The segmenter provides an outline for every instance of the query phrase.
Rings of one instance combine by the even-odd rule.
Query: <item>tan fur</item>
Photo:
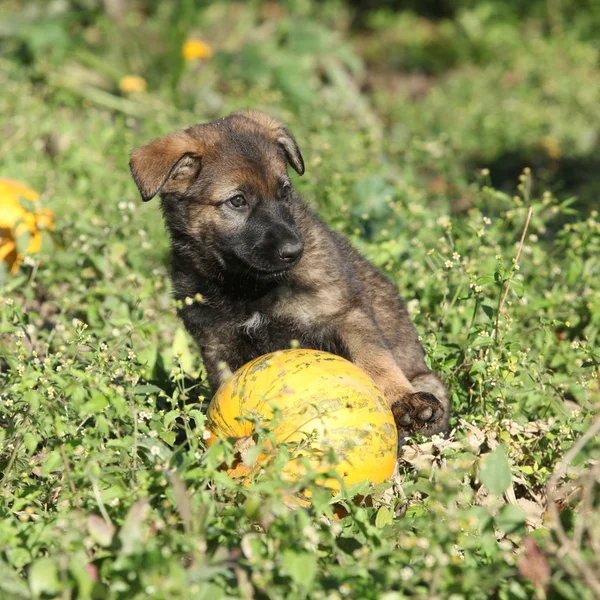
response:
[[[177,131],[165,137],[156,139],[133,151],[131,157],[131,171],[145,200],[150,199],[161,191],[172,192],[185,189],[199,169],[199,158],[202,154],[203,148],[201,141],[192,137],[184,131]]]

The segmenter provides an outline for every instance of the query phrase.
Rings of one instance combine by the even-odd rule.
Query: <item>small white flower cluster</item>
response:
[[[140,424],[144,424],[152,419],[153,413],[150,411],[141,410],[138,414],[138,423]]]
[[[304,543],[305,549],[311,551],[315,550],[319,542],[319,538],[318,533],[315,527],[311,526],[305,526],[302,531],[303,536],[307,539]]]
[[[426,555],[423,561],[425,566],[430,569],[434,567],[436,563],[436,560],[434,556],[430,555]]]
[[[128,202],[122,201],[118,203],[118,206],[119,210],[124,211],[128,210],[130,211],[134,211],[136,207],[134,202]]]
[[[88,328],[88,325],[79,319],[75,318],[72,321],[72,326],[76,329],[82,331]]]
[[[431,441],[434,446],[436,446],[440,444],[440,443],[444,441],[444,437],[443,434],[435,434],[431,437]]]
[[[336,537],[342,533],[343,529],[343,527],[336,521],[335,521],[331,524],[330,529],[331,533]]]
[[[561,435],[568,435],[571,431],[571,429],[566,425],[562,425],[559,427],[559,431]]]

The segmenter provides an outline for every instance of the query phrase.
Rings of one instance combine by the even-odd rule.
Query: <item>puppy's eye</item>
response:
[[[237,195],[227,200],[227,203],[233,208],[237,210],[245,208],[248,204],[244,196],[240,195]]]
[[[282,191],[281,195],[284,200],[289,200],[291,196],[291,186],[288,182],[282,186]]]

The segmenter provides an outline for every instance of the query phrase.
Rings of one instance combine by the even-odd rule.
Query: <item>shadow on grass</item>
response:
[[[473,169],[489,168],[492,185],[497,188],[510,193],[514,191],[515,183],[526,166],[531,167],[534,178],[535,193],[540,194],[549,189],[556,195],[565,198],[574,196],[578,198],[572,207],[584,213],[598,206],[598,198],[600,194],[600,148],[595,148],[593,152],[582,156],[564,156],[554,160],[545,153],[533,153],[522,150],[517,150],[505,153],[491,163],[479,163],[473,164]]]

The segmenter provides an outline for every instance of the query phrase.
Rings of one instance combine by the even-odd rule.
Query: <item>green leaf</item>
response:
[[[135,387],[134,393],[137,395],[157,394],[163,391],[160,387],[150,384],[145,384],[143,385],[139,385]]]
[[[381,506],[378,511],[376,517],[375,524],[378,529],[381,529],[393,523],[393,518],[391,513],[387,507]]]
[[[195,422],[197,428],[201,428],[205,425],[206,419],[205,414],[200,411],[195,409],[192,409],[186,412]]]
[[[104,435],[108,435],[110,430],[110,426],[108,421],[104,415],[101,414],[96,416],[96,430]]]
[[[40,596],[42,593],[55,594],[59,591],[59,581],[57,564],[50,558],[42,558],[33,563],[29,571],[29,583],[31,591],[35,596]]]
[[[33,453],[37,447],[39,439],[38,437],[34,435],[30,432],[26,432],[23,436],[23,443],[29,455],[33,454]]]
[[[110,247],[110,258],[111,264],[116,264],[124,268],[126,264],[125,259],[128,253],[128,249],[126,245],[120,242],[115,242]]]
[[[10,565],[18,569],[22,568],[31,563],[31,556],[30,551],[23,547],[15,546],[10,553]],[[13,511],[16,508],[13,504]],[[23,507],[20,505],[19,509]],[[16,501],[14,505],[17,505]]]
[[[122,554],[129,555],[133,553],[135,549],[140,547],[139,543],[144,535],[144,521],[150,509],[149,501],[144,498],[135,502],[131,507],[124,521],[119,534],[119,538],[121,542],[122,550]]]
[[[87,526],[90,537],[100,545],[105,547],[110,546],[115,532],[115,528],[112,524],[108,523],[102,518],[99,516],[91,513],[87,518]]]
[[[509,487],[511,483],[512,477],[510,466],[505,452],[503,446],[498,446],[493,452],[487,455],[484,459],[480,469],[480,480],[492,495],[502,495]]]
[[[44,461],[42,468],[42,475],[46,476],[55,471],[62,463],[62,458],[59,450],[55,449],[50,453]]]
[[[165,428],[169,426],[173,421],[179,417],[180,413],[179,411],[175,410],[171,411],[169,411],[163,418],[163,425]]]
[[[471,342],[473,346],[478,347],[485,347],[489,346],[493,344],[493,338],[491,335],[487,337],[484,337],[479,335]]]
[[[370,486],[371,484],[367,481],[361,481],[351,485],[344,491],[339,494],[339,497],[351,499],[357,496],[367,496],[370,491]]]
[[[16,239],[16,245],[17,251],[21,254],[27,254],[27,250],[29,246],[31,238],[31,234],[27,231],[23,231]]]
[[[100,412],[110,404],[104,395],[98,393],[93,395],[93,397],[81,407],[79,412],[80,416],[83,416],[91,414],[95,414]]]
[[[113,395],[110,401],[111,407],[116,410],[117,413],[120,417],[130,412],[130,408],[126,401],[121,396],[117,395]]]
[[[510,533],[525,523],[526,514],[524,509],[519,506],[508,504],[503,506],[496,518],[496,523],[498,528],[505,533]]]
[[[482,309],[486,315],[490,320],[493,320],[495,313],[495,308],[486,303],[482,303],[481,306]]]
[[[175,334],[172,349],[175,359],[178,358],[184,371],[188,373],[192,371],[193,363],[193,359],[189,348],[185,331],[182,327],[179,327]]]
[[[80,552],[70,560],[69,570],[75,581],[77,586],[77,598],[81,598],[83,600],[91,598],[92,591],[94,587],[94,582],[86,566],[88,566],[88,557],[82,552]]]
[[[292,550],[285,550],[283,557],[283,563],[285,571],[292,579],[297,584],[305,588],[310,588],[316,574],[316,555],[303,552],[295,552]]]
[[[495,277],[491,275],[485,275],[477,279],[479,284],[483,286],[484,285],[488,284],[493,283],[497,280],[496,279]]]
[[[223,471],[216,471],[212,476],[213,481],[217,484],[222,485],[227,489],[232,490],[237,490],[238,484],[232,479]]]
[[[522,297],[524,294],[525,288],[523,283],[521,280],[513,278],[511,281],[511,289],[518,297]]]
[[[172,446],[176,440],[176,436],[175,432],[171,431],[164,431],[160,433],[160,438],[166,443],[170,446]]]
[[[0,560],[0,592],[4,592],[0,596],[9,595],[13,598],[30,598],[30,594],[27,586],[23,579],[8,565],[4,562]]]
[[[32,411],[36,411],[39,409],[40,401],[38,392],[31,390],[23,394],[23,399],[28,403]]]

